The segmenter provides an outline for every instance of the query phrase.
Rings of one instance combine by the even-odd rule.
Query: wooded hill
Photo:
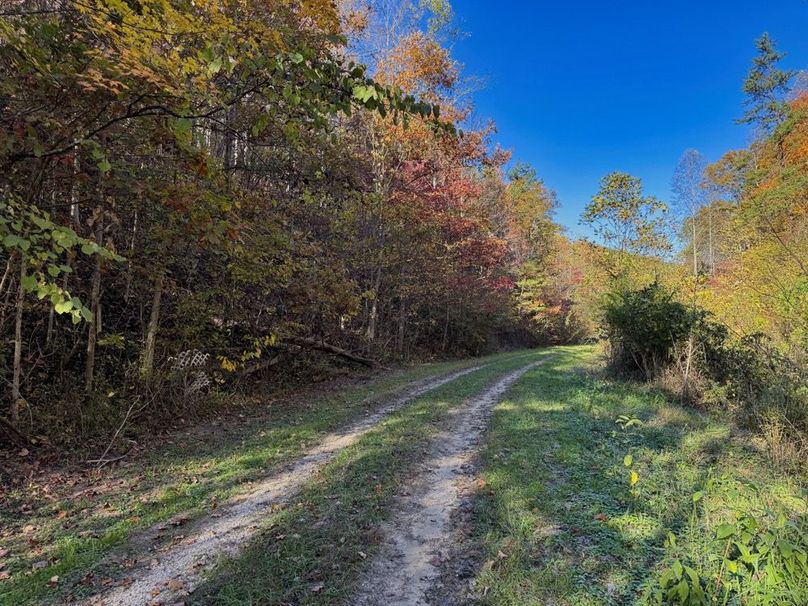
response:
[[[639,179],[619,172],[606,177],[583,218],[599,235],[599,244],[569,241],[552,218],[557,201],[532,167],[516,163],[495,144],[493,123],[475,129],[466,75],[451,55],[452,11],[447,2],[335,3],[325,0],[202,0],[20,0],[6,4],[0,20],[0,247],[5,438],[70,442],[89,435],[107,435],[123,422],[153,424],[216,402],[209,392],[240,390],[244,377],[278,382],[298,374],[319,374],[324,358],[368,365],[482,353],[504,347],[571,342],[604,334],[632,360],[629,371],[651,368],[609,321],[609,310],[654,282],[700,318],[724,336],[709,352],[692,323],[675,332],[663,321],[651,376],[682,365],[682,343],[688,343],[687,368],[698,351],[705,369],[697,390],[686,374],[682,393],[702,401],[710,393],[724,405],[761,393],[735,383],[731,369],[716,370],[715,361],[753,332],[759,372],[789,367],[787,423],[805,422],[804,373],[808,334],[808,98],[788,91],[791,75],[776,68],[780,56],[766,37],[749,78],[750,120],[762,133],[751,149],[731,152],[711,166],[691,153],[677,175],[677,225],[683,229],[681,259],[674,252],[667,204],[644,196]]]

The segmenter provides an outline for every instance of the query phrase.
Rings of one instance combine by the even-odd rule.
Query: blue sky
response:
[[[513,152],[514,159],[530,162],[549,186],[557,191],[561,207],[556,218],[575,236],[588,233],[577,224],[580,212],[597,189],[600,177],[613,170],[623,170],[641,177],[648,193],[669,200],[671,175],[682,151],[693,146],[714,161],[726,150],[748,145],[752,133],[733,121],[743,113],[742,83],[754,53],[754,39],[767,30],[788,56],[782,65],[796,69],[808,68],[808,0],[635,2],[617,1],[586,2],[503,0],[498,2],[455,0],[454,7],[460,28],[469,35],[455,44],[454,52],[468,74],[484,78],[486,86],[474,94],[477,117],[494,119],[499,130],[495,140]]]

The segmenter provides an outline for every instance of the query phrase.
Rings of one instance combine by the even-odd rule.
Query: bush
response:
[[[683,304],[675,300],[675,292],[655,282],[639,290],[622,291],[609,295],[603,309],[603,318],[610,347],[612,369],[618,372],[628,374],[640,372],[646,381],[654,379],[673,362],[676,345],[689,334],[696,320],[695,314]]]
[[[610,369],[617,374],[639,375],[645,381],[655,381],[684,399],[708,407],[720,407],[731,411],[740,425],[752,429],[761,435],[773,459],[783,467],[793,467],[808,451],[808,368],[784,353],[765,335],[753,335],[738,339],[731,338],[728,329],[703,309],[685,305],[675,299],[675,292],[655,282],[641,289],[622,291],[609,296],[603,308],[603,320],[610,347]]]
[[[736,341],[704,339],[700,363],[712,381],[712,385],[708,395],[721,395],[711,401],[715,404],[720,404],[734,411],[740,424],[762,432],[769,450],[777,461],[784,464],[799,459],[808,449],[808,369],[782,352],[765,335],[752,335]]]

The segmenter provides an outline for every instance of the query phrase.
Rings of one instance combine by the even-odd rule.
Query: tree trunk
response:
[[[399,356],[403,356],[404,354],[405,337],[406,329],[406,304],[404,300],[402,300],[400,306],[398,324],[398,338],[397,347]]]
[[[133,265],[132,260],[134,253],[138,229],[138,222],[139,216],[136,208],[133,214],[133,220],[132,233],[127,256],[127,272],[124,296],[124,300],[127,304],[131,296],[131,291],[133,275]]]
[[[93,313],[93,317],[90,323],[88,334],[87,352],[85,370],[85,392],[89,393],[92,389],[94,381],[94,374],[97,339],[101,329],[100,320],[100,294],[102,261],[100,255],[96,255],[95,266],[92,279],[91,304],[90,308]],[[96,241],[100,246],[103,242],[103,217],[99,211],[96,221]]]
[[[695,213],[692,218],[692,236],[693,258],[693,270],[694,276],[698,276],[698,258],[697,241],[696,218]]]
[[[157,334],[159,325],[161,299],[164,285],[164,274],[161,273],[156,282],[152,300],[151,310],[140,371],[143,378],[149,378],[153,372],[154,358]]]
[[[375,360],[356,355],[348,351],[321,341],[315,339],[299,337],[287,337],[282,341],[295,345],[315,349],[343,357],[349,360],[360,363],[371,368],[376,368],[380,367],[380,363]]]
[[[444,327],[442,339],[442,351],[444,354],[447,350],[448,344],[448,338],[450,319],[450,306],[447,302],[446,313],[444,323]]]
[[[714,272],[714,259],[713,236],[713,212],[711,207],[708,207],[708,251],[710,270],[711,276]]]
[[[23,284],[26,277],[26,260],[25,255],[21,254],[19,256],[20,261],[19,278],[15,309],[15,331],[13,365],[12,392],[11,396],[10,419],[12,426],[17,427],[19,424],[19,410],[22,398],[21,391],[22,325],[24,301],[25,290]]]
[[[369,342],[373,342],[376,336],[378,316],[378,308],[379,292],[381,281],[381,267],[376,272],[373,288],[374,297],[371,303],[366,333],[366,337]]]

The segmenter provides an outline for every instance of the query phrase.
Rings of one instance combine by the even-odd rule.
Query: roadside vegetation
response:
[[[7,579],[0,587],[0,602],[11,605],[59,600],[66,588],[77,587],[76,592],[110,584],[112,579],[120,577],[132,563],[123,560],[97,567],[103,558],[139,531],[161,523],[166,525],[165,534],[182,533],[182,526],[200,516],[211,514],[232,495],[249,488],[250,482],[265,476],[302,453],[327,432],[376,407],[415,381],[502,359],[505,364],[515,353],[495,358],[417,366],[392,373],[387,372],[353,386],[336,382],[267,402],[263,400],[239,408],[242,412],[184,431],[174,432],[168,439],[145,442],[142,458],[110,470],[84,470],[79,466],[57,468],[44,477],[12,483],[3,493],[2,562]]]
[[[803,478],[774,470],[767,462],[764,443],[734,424],[730,415],[701,412],[678,403],[663,391],[634,382],[623,382],[605,378],[598,369],[599,358],[592,348],[567,348],[545,365],[530,371],[495,410],[490,433],[483,450],[473,538],[484,549],[468,600],[490,605],[557,604],[580,606],[600,604],[805,604],[808,600],[808,503]]]

